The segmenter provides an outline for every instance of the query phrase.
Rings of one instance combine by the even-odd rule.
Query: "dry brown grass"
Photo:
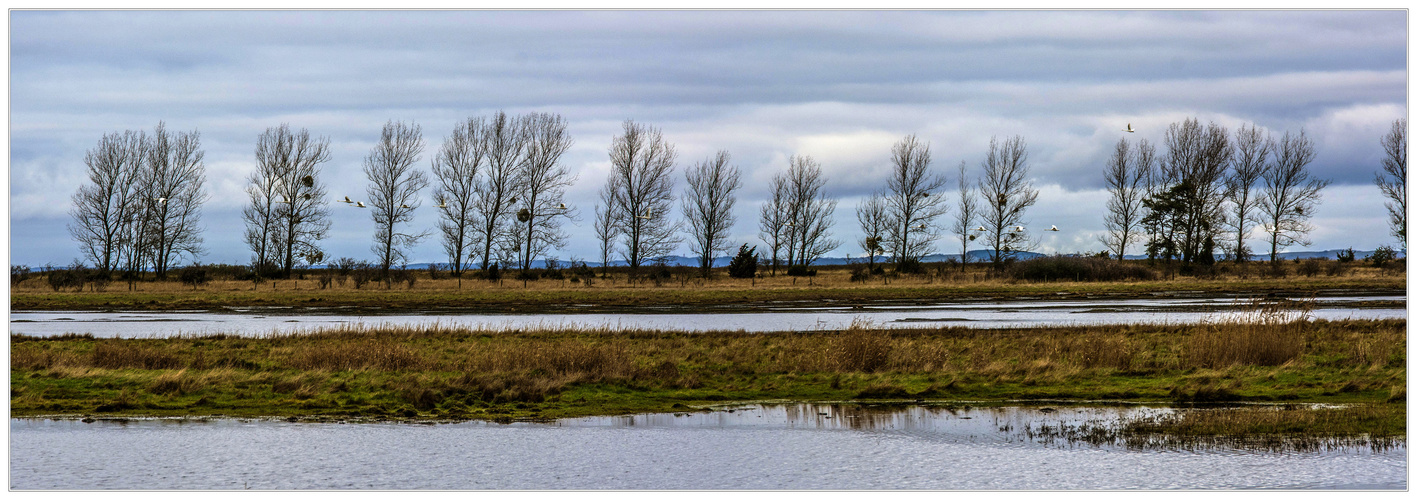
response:
[[[1313,303],[1307,302],[1295,307],[1286,302],[1260,302],[1252,308],[1228,319],[1217,322],[1200,325],[1190,337],[1187,355],[1192,364],[1209,368],[1218,368],[1239,364],[1266,366],[1276,366],[1296,359],[1304,353],[1306,342],[1305,336],[1310,324],[1307,319]]]

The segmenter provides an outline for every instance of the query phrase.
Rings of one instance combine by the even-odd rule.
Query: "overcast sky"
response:
[[[786,168],[790,155],[810,155],[823,165],[829,195],[839,199],[834,234],[846,243],[829,255],[860,255],[854,210],[861,197],[884,188],[891,145],[911,133],[930,143],[934,167],[954,186],[960,161],[976,176],[991,137],[1024,136],[1039,200],[1024,218],[1030,225],[1062,229],[1041,237],[1040,253],[1099,251],[1104,201],[1101,170],[1110,149],[1122,137],[1162,143],[1166,126],[1191,116],[1232,129],[1251,122],[1277,135],[1303,130],[1317,145],[1313,174],[1332,181],[1314,218],[1311,250],[1395,245],[1373,177],[1380,160],[1379,138],[1407,111],[1407,24],[1405,11],[1160,11],[866,12],[861,11],[669,12],[295,12],[11,11],[10,16],[10,231],[12,264],[67,264],[80,255],[67,230],[72,193],[85,181],[84,154],[107,132],[151,129],[162,120],[170,130],[198,130],[205,150],[209,200],[203,211],[205,262],[247,263],[251,255],[241,238],[245,179],[253,170],[255,140],[266,128],[285,123],[331,139],[332,154],[321,175],[332,196],[366,199],[361,163],[389,119],[421,124],[427,145],[421,168],[459,120],[495,113],[553,112],[566,117],[575,143],[563,162],[579,179],[567,192],[567,203],[579,209],[581,221],[568,225],[571,243],[551,256],[594,260],[597,253],[590,224],[596,192],[607,179],[609,146],[626,118],[659,128],[678,149],[677,187],[683,189],[682,170],[724,148],[745,174],[732,241],[757,244],[757,213],[768,179]],[[333,203],[332,232],[322,244],[328,256],[373,259],[370,212]],[[431,236],[410,253],[413,262],[443,262],[442,246]],[[434,211],[424,207],[415,228],[434,228]],[[958,252],[948,239],[936,251]]]

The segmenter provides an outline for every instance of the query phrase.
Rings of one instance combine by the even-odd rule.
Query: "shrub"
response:
[[[442,275],[441,271],[447,266],[434,263],[430,263],[427,268],[429,274],[429,278],[433,280],[441,279]]]
[[[741,245],[737,255],[731,260],[727,270],[731,278],[752,278],[756,275],[758,263],[755,246],[750,248],[747,244]]]
[[[1388,246],[1384,245],[1379,247],[1371,254],[1366,259],[1372,267],[1384,267],[1390,262],[1396,258],[1396,254],[1395,250]]]
[[[816,276],[818,270],[810,269],[806,264],[799,264],[788,267],[786,274],[789,276],[801,276],[805,277],[810,276]]]
[[[1116,281],[1128,279],[1146,280],[1155,279],[1155,273],[1150,269],[1138,264],[1094,257],[1052,256],[1011,263],[1008,269],[1013,278],[1030,281],[1072,280],[1081,281]]]
[[[481,273],[481,276],[488,281],[500,281],[502,277],[501,273],[501,269],[499,265],[494,263],[487,267],[487,269]]]
[[[870,271],[863,265],[857,264],[852,266],[851,270],[850,281],[853,282],[864,282],[869,280],[871,276]]]
[[[1313,259],[1305,259],[1301,261],[1297,267],[1296,272],[1301,275],[1307,277],[1312,277],[1318,274],[1322,270],[1324,261],[1327,261],[1327,258],[1315,258]]]
[[[200,285],[207,283],[210,279],[206,267],[194,263],[193,265],[185,267],[179,272],[179,279],[185,284],[193,287],[194,291]]]
[[[30,268],[26,265],[11,265],[11,281],[13,287],[26,280],[30,277]]]
[[[60,291],[66,288],[73,288],[77,291],[81,291],[84,284],[86,271],[81,266],[77,269],[53,268],[47,268],[46,273],[46,282],[55,292]]]
[[[376,271],[372,265],[367,262],[361,261],[353,265],[350,274],[356,289],[360,289],[364,285],[376,278]]]
[[[925,272],[925,269],[919,260],[913,259],[905,259],[907,260],[902,260],[897,263],[895,271],[900,274],[921,274]]]
[[[1345,250],[1341,250],[1337,251],[1337,262],[1343,263],[1355,261],[1355,253],[1351,246]]]
[[[565,275],[557,259],[547,257],[545,260],[546,269],[541,273],[541,277],[549,279],[563,280],[565,279]]]

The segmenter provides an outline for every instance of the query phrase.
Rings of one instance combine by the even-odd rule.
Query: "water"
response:
[[[674,313],[672,308],[645,308],[635,313],[492,314],[437,310],[395,314],[352,313],[344,309],[237,308],[220,312],[200,311],[153,312],[129,311],[13,311],[10,316],[10,333],[44,336],[83,332],[99,337],[162,337],[174,335],[219,333],[252,335],[354,325],[437,325],[448,327],[508,329],[566,326],[682,330],[797,331],[846,328],[858,320],[889,328],[956,326],[983,328],[1138,323],[1192,323],[1223,318],[1251,306],[1248,300],[1233,298],[1159,298],[1114,300],[981,300],[921,305],[892,305],[801,307],[784,306],[762,311],[743,312],[730,309],[719,312]],[[1339,297],[1317,297],[1311,317],[1319,319],[1379,319],[1406,318],[1406,309],[1353,307],[1356,300],[1405,302],[1406,296]]]
[[[569,419],[551,423],[353,424],[224,419],[99,421],[11,419],[11,489],[870,489],[1162,489],[1325,488],[1406,489],[1406,448],[1401,443],[1387,450],[1353,445],[1317,451],[1268,451],[1219,446],[1191,449],[1130,447],[1120,443],[1083,440],[1047,433],[1047,429],[1083,424],[1108,428],[1122,418],[1171,411],[1164,408],[965,408],[913,407],[881,409],[854,405],[792,404],[784,405],[743,405],[712,412]]]

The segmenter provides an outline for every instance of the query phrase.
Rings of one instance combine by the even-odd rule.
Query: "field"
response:
[[[736,401],[875,401],[992,404],[1103,404],[1145,402],[1183,405],[1246,402],[1339,404],[1324,414],[1280,412],[1212,412],[1133,426],[1140,435],[1162,428],[1188,433],[1405,436],[1406,321],[1325,321],[1282,323],[1274,310],[1257,310],[1259,322],[1159,326],[1139,325],[1001,329],[933,328],[886,330],[860,325],[838,331],[780,333],[633,331],[586,329],[493,331],[386,327],[326,330],[314,334],[146,339],[42,338],[11,336],[11,416],[252,416],[323,420],[537,420],[592,415],[693,411],[716,403]],[[584,303],[605,312],[666,305],[684,312],[730,304],[740,310],[797,303],[927,302],[967,298],[1076,297],[1138,297],[1175,292],[1306,297],[1324,289],[1406,294],[1405,274],[1399,267],[1327,262],[1216,267],[1202,276],[1177,276],[1164,269],[1102,269],[1098,278],[1063,262],[998,273],[982,266],[929,265],[919,274],[868,274],[859,266],[820,267],[816,276],[702,279],[692,268],[666,268],[631,279],[625,270],[551,273],[533,280],[454,279],[445,273],[406,271],[390,281],[368,280],[317,269],[288,280],[241,280],[220,276],[203,283],[146,280],[90,283],[81,290],[52,288],[44,275],[12,283],[11,305],[14,310],[209,309],[232,306],[333,307],[538,312]]]
[[[271,416],[316,419],[549,419],[574,416],[681,411],[723,401],[797,400],[966,401],[985,404],[1020,400],[1098,404],[1109,402],[1254,402],[1337,403],[1380,408],[1381,418],[1358,418],[1339,433],[1403,433],[1405,428],[1405,320],[1292,323],[1271,322],[1173,326],[1112,326],[981,330],[963,328],[888,330],[859,326],[841,331],[755,334],[588,330],[520,331],[427,330],[391,328],[330,330],[310,335],[280,335],[252,338],[221,336],[156,339],[97,339],[81,336],[11,339],[11,416],[58,414],[78,416],[177,415]]]
[[[852,280],[853,270],[846,266],[822,267],[814,277],[771,276],[752,279],[728,279],[720,269],[712,279],[701,279],[693,268],[667,268],[660,276],[642,276],[632,281],[624,269],[613,269],[606,279],[596,269],[592,277],[563,272],[557,277],[524,281],[505,277],[499,281],[451,278],[445,271],[435,279],[428,271],[407,271],[399,281],[370,281],[356,287],[356,278],[313,269],[293,278],[256,282],[219,276],[201,285],[187,285],[177,281],[116,281],[84,288],[55,290],[40,275],[11,285],[12,310],[175,309],[209,309],[229,306],[354,307],[389,309],[465,308],[491,312],[525,312],[552,311],[573,303],[604,307],[679,306],[690,312],[699,307],[726,305],[752,306],[773,302],[810,302],[931,301],[987,297],[1004,298],[1050,296],[1149,296],[1157,292],[1182,291],[1216,294],[1229,293],[1264,295],[1272,293],[1300,296],[1331,289],[1390,291],[1406,289],[1406,274],[1399,269],[1374,268],[1357,263],[1324,262],[1322,272],[1303,269],[1308,265],[1285,262],[1280,275],[1268,273],[1269,265],[1219,265],[1213,274],[1202,276],[1174,276],[1159,268],[1152,279],[1090,281],[1084,276],[1048,277],[1038,280],[1022,279],[975,264],[963,272],[954,266],[927,264],[923,274],[867,275],[864,281]]]

